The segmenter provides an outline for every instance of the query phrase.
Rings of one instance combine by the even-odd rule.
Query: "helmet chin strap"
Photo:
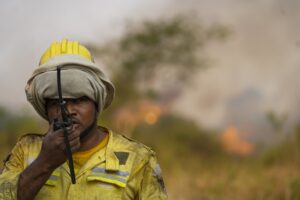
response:
[[[68,138],[68,129],[71,129],[73,124],[69,114],[68,113],[67,109],[65,107],[66,101],[64,101],[62,96],[61,81],[61,67],[63,66],[58,66],[57,69],[57,84],[58,88],[59,102],[61,113],[61,117],[62,121],[56,119],[55,118],[53,130],[57,130],[62,128],[64,132],[64,140],[66,147],[66,153],[69,164],[70,174],[72,182],[72,184],[75,184],[76,182],[73,160],[70,145]]]

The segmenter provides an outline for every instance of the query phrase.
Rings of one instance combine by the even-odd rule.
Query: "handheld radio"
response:
[[[68,129],[70,129],[72,127],[73,123],[71,118],[66,108],[65,107],[66,101],[64,101],[62,96],[61,81],[61,66],[58,66],[57,69],[57,84],[58,88],[59,104],[61,112],[61,120],[57,119],[54,119],[54,123],[53,127],[54,131],[59,129],[63,129],[64,133],[64,140],[66,147],[66,153],[69,164],[70,173],[72,184],[75,184],[76,182],[73,160],[70,145],[68,138]]]

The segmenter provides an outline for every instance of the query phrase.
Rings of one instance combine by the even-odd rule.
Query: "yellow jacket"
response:
[[[151,149],[140,143],[131,140],[121,135],[109,131],[109,139],[107,147],[95,153],[79,171],[76,175],[76,185],[71,184],[68,165],[65,163],[54,171],[37,195],[35,199],[47,199],[54,200],[58,199],[83,200],[95,199],[100,200],[154,200],[167,199],[167,197],[157,161],[154,153]],[[0,199],[16,199],[18,177],[21,172],[36,159],[40,151],[43,136],[35,134],[27,134],[21,138],[14,148],[9,159],[5,164],[4,169],[0,177]]]

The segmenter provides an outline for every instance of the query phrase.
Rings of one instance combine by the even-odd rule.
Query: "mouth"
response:
[[[72,123],[75,124],[80,124],[79,120],[72,118]]]
[[[77,120],[72,119],[72,127],[76,129],[78,129],[80,126],[80,122]]]

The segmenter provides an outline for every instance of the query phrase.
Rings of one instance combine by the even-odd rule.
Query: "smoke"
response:
[[[268,112],[273,112],[279,116],[287,116],[284,132],[290,132],[293,127],[300,119],[297,109],[300,103],[300,93],[296,86],[300,84],[299,73],[300,75],[299,40],[300,27],[298,26],[300,14],[298,10],[300,2],[294,1],[239,1],[235,0],[221,1],[194,1],[190,0],[177,6],[183,6],[186,11],[191,10],[198,14],[204,23],[220,23],[228,26],[233,32],[225,43],[213,44],[206,49],[212,60],[210,68],[204,71],[200,71],[194,81],[194,85],[187,90],[175,106],[178,112],[194,119],[201,125],[209,127],[217,127],[223,129],[232,124],[250,133],[250,138],[259,139],[265,139],[274,132],[266,116]],[[186,104],[191,105],[190,107],[184,106]]]
[[[87,2],[79,1],[50,1],[46,2],[28,1],[2,1],[0,8],[1,32],[0,69],[1,79],[0,90],[2,94],[0,101],[1,104],[15,109],[27,105],[24,93],[24,87],[28,78],[38,62],[39,57],[52,41],[59,40],[66,37],[84,42],[100,44],[105,41],[121,34],[126,24],[126,20],[137,21],[171,16],[180,13],[191,14],[197,16],[205,26],[217,23],[227,26],[232,30],[231,36],[223,43],[212,43],[206,50],[206,54],[211,57],[209,69],[201,70],[194,80],[194,84],[188,87],[174,105],[175,111],[194,120],[203,126],[224,129],[230,122],[240,129],[251,129],[251,134],[259,136],[271,131],[266,115],[270,110],[279,116],[287,115],[286,128],[287,132],[300,118],[297,110],[300,104],[300,93],[297,87],[300,82],[298,75],[300,71],[300,59],[299,55],[300,47],[300,14],[299,10],[300,1],[294,0],[209,0],[188,0],[184,1],[176,0],[156,0],[150,1],[126,0],[128,1],[109,2],[91,1]]]

